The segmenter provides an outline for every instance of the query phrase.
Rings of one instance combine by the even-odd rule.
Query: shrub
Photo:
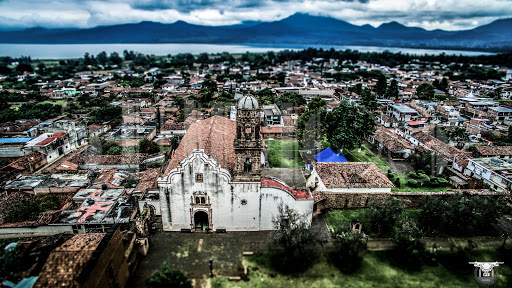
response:
[[[424,179],[428,180],[430,179],[429,176],[423,173],[417,173],[418,179]]]
[[[400,178],[395,178],[393,182],[395,186],[399,188],[401,185],[401,183]]]
[[[423,171],[425,170],[420,170],[422,169],[415,171],[419,174],[427,174]]]
[[[412,172],[411,173],[410,172],[408,176],[411,178],[413,178],[417,179],[418,177],[418,175],[416,173]]]
[[[415,180],[411,179],[409,180],[408,181],[408,186],[413,187],[418,187],[418,182]]]

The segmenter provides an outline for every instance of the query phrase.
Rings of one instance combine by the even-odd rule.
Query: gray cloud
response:
[[[195,24],[212,25],[228,25],[241,23],[245,21],[273,21],[281,19],[298,12],[337,18],[357,25],[368,24],[377,26],[385,22],[396,21],[406,25],[419,26],[428,29],[469,29],[500,18],[512,17],[512,0],[490,0],[478,2],[471,0],[301,0],[136,0],[0,0],[0,28],[41,26],[46,27],[87,27],[145,21],[153,21],[171,23],[180,20]]]

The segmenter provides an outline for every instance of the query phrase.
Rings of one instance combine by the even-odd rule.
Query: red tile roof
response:
[[[381,171],[374,163],[370,162],[315,162],[313,166],[326,188],[391,188],[395,186],[392,183]]]
[[[476,146],[475,149],[483,156],[508,156],[512,155],[512,146]]]
[[[78,277],[105,235],[102,233],[88,233],[74,236],[52,251],[43,267],[35,284],[33,287],[79,287]]]
[[[264,187],[272,187],[281,189],[286,191],[293,195],[295,199],[311,199],[311,195],[305,190],[299,189],[294,189],[274,179],[268,178],[261,178],[261,186]]]
[[[177,167],[181,161],[191,154],[194,149],[204,149],[205,153],[216,161],[223,168],[233,172],[235,156],[233,145],[236,134],[236,122],[224,117],[218,116],[213,117],[194,123],[190,127],[183,138],[179,146],[173,155],[165,171],[164,175],[168,175],[170,171]]]

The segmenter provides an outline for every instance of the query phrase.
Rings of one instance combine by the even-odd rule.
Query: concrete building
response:
[[[391,105],[388,105],[387,112],[388,115],[393,117],[399,121],[411,121],[413,116],[418,116],[419,114],[416,110],[404,104],[399,103]]]
[[[162,177],[158,179],[160,206],[164,231],[179,231],[183,229],[194,231],[223,229],[231,231],[243,231],[270,230],[274,229],[272,220],[279,215],[278,206],[286,205],[302,214],[309,223],[312,219],[313,205],[313,198],[307,190],[293,188],[277,178],[262,175],[262,165],[264,161],[260,129],[260,112],[257,101],[253,96],[245,96],[239,101],[237,109],[237,123],[225,117],[215,116],[192,124],[169,163]]]
[[[512,186],[512,159],[484,158],[476,158],[474,159],[469,159],[469,162],[464,172],[465,175],[471,176],[478,179],[482,179],[484,183],[488,184],[492,189],[501,192],[508,189]]]

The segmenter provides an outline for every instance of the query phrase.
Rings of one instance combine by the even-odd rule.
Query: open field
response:
[[[392,174],[396,177],[400,178],[400,187],[395,187],[390,190],[393,192],[445,192],[453,188],[452,186],[448,184],[447,186],[439,187],[429,187],[425,185],[420,187],[412,187],[408,185],[408,180],[413,178],[408,177],[408,174]],[[419,179],[415,179],[413,180],[417,180]]]
[[[357,220],[363,221],[365,217],[364,215],[367,208],[352,208],[348,209],[335,209],[325,212],[324,218],[326,223],[329,228],[332,228],[340,226],[344,226],[349,227],[350,221],[354,219],[359,219]],[[407,216],[408,218],[413,220],[417,220],[420,209],[404,209],[403,216]]]
[[[288,275],[281,274],[272,269],[269,255],[244,257],[244,265],[249,266],[248,281],[230,282],[224,278],[213,278],[211,287],[217,288],[224,287],[256,288],[277,287],[315,288],[332,287],[367,288],[371,287],[398,288],[434,288],[443,287],[464,288],[479,287],[473,276],[473,266],[468,264],[466,259],[478,259],[478,261],[503,261],[504,255],[493,249],[477,249],[470,251],[466,258],[449,251],[439,249],[437,253],[437,262],[430,266],[422,263],[415,265],[406,265],[398,255],[392,255],[393,251],[376,251],[368,252],[364,258],[361,268],[353,274],[342,274],[325,256],[321,256],[306,272],[298,274]],[[509,265],[499,265],[499,280],[491,287],[511,287],[512,281],[512,271]]]
[[[352,149],[351,150],[345,149],[343,153],[348,161],[351,162],[371,162],[375,163],[378,168],[382,170],[386,171],[391,168],[380,158],[365,146],[363,145],[361,149],[361,152],[358,152],[358,148]]]
[[[268,160],[269,164],[276,168],[300,168],[304,167],[304,163],[300,155],[299,150],[299,146],[298,142],[294,141],[265,141],[267,146]]]

